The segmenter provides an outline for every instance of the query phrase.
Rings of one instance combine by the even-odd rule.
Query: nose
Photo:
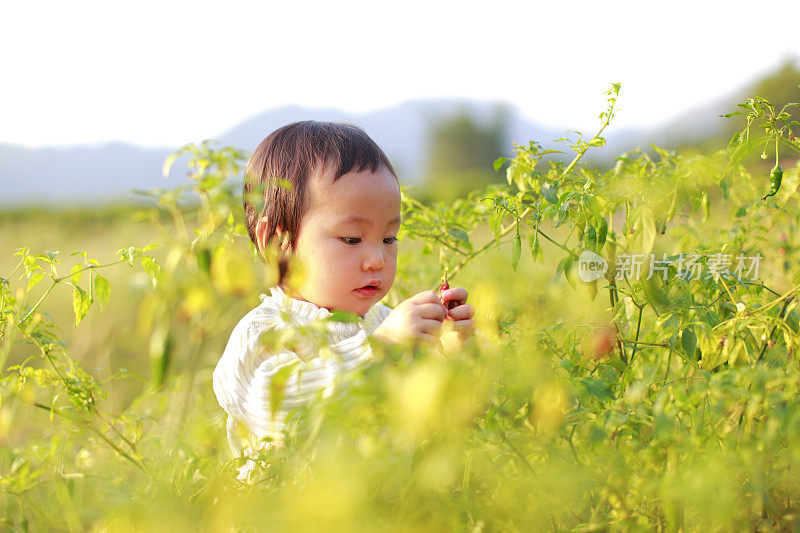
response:
[[[374,247],[369,249],[362,261],[362,267],[365,271],[372,270],[380,270],[384,268],[386,263],[383,254],[383,250]]]

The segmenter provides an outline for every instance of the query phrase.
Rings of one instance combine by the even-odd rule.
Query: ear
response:
[[[256,240],[257,247],[259,252],[263,255],[266,247],[267,234],[266,236],[267,228],[267,220],[264,216],[257,221],[255,230]]]
[[[266,248],[270,235],[267,235],[267,226],[268,226],[266,217],[261,217],[257,223],[255,230],[258,249],[263,254]],[[285,254],[290,247],[289,234],[283,230],[282,226],[279,223],[276,228],[275,235],[279,242],[282,250]]]

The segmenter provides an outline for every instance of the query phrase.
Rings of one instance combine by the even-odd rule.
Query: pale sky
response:
[[[529,119],[560,128],[593,129],[604,106],[604,92],[614,80],[623,83],[615,128],[657,126],[695,107],[724,96],[791,57],[800,58],[800,41],[796,29],[800,11],[799,0],[721,1],[576,0],[543,2],[329,1],[322,2],[170,1],[6,1],[0,6],[0,142],[32,146],[93,143],[117,140],[145,145],[174,147],[216,136],[257,113],[288,104],[362,112],[386,107],[412,98],[461,97],[473,100],[503,100],[517,106]]]

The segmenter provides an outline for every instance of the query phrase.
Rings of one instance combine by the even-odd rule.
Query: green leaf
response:
[[[564,201],[559,207],[558,218],[554,226],[558,227],[564,223],[567,219],[569,215],[570,202]]]
[[[288,378],[299,364],[299,361],[295,361],[278,369],[273,375],[269,382],[269,400],[270,414],[274,417],[278,411],[285,395],[285,385]]]
[[[694,357],[695,350],[697,346],[697,339],[692,326],[688,326],[682,331],[681,338],[681,344],[683,349],[685,353],[690,359]]]
[[[106,305],[109,299],[110,293],[110,286],[108,281],[104,277],[97,275],[94,282],[94,287],[95,295],[102,306]]]
[[[542,194],[546,200],[550,203],[554,205],[558,203],[558,196],[555,188],[552,184],[548,183],[544,183],[541,190]]]
[[[73,293],[73,308],[76,319],[75,326],[76,326],[80,323],[87,313],[91,305],[91,297],[87,292],[76,286]]]
[[[601,400],[609,399],[613,399],[614,395],[608,384],[596,377],[588,377],[584,378],[580,378],[579,380],[585,392]]]
[[[37,271],[32,274],[29,280],[27,287],[27,291],[30,291],[31,288],[37,284],[43,279],[44,273],[40,271]]]
[[[700,316],[703,321],[713,327],[717,326],[721,321],[721,320],[718,314],[712,310],[706,310],[705,314],[701,314]]]
[[[563,273],[566,280],[572,285],[573,283],[570,279],[568,275],[574,264],[574,259],[572,255],[568,255],[562,259],[557,266],[556,271],[556,277]]]
[[[605,146],[606,142],[606,140],[602,137],[596,137],[590,141],[589,146],[596,147],[601,147]]]
[[[447,230],[448,234],[461,241],[464,242],[467,247],[471,250],[472,246],[468,236],[466,232],[459,228],[451,228]]]
[[[330,317],[327,317],[329,321],[339,322],[350,323],[358,322],[359,318],[355,313],[341,310],[332,310]]]
[[[798,270],[793,274],[792,281],[793,284],[796,288],[796,286],[800,285],[800,270]]]
[[[81,264],[77,264],[72,267],[71,272],[71,280],[73,284],[75,284],[79,283],[82,274],[81,269],[83,268]]]
[[[163,271],[161,267],[152,257],[148,256],[142,256],[140,260],[143,267],[150,277],[154,287],[156,287]]]
[[[42,270],[38,264],[35,256],[28,255],[23,258],[23,263],[25,267],[27,274],[34,270]]]
[[[507,160],[505,157],[500,157],[495,160],[493,164],[494,168],[495,171],[499,171],[502,166]]]
[[[136,254],[136,249],[133,247],[129,247],[127,248],[121,249],[117,252],[121,259],[122,259],[127,263],[129,267],[133,268],[133,261]]]

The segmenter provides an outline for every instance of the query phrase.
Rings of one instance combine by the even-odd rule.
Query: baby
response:
[[[236,456],[250,456],[255,450],[280,445],[286,414],[320,395],[330,395],[336,378],[373,360],[368,337],[406,345],[437,343],[444,319],[450,319],[461,341],[474,332],[474,309],[467,301],[467,290],[456,286],[442,293],[449,310],[433,290],[417,293],[392,309],[380,303],[394,283],[397,263],[397,234],[400,224],[401,192],[395,171],[381,148],[358,126],[340,123],[305,121],[280,127],[261,142],[249,160],[244,179],[244,211],[249,234],[265,262],[272,243],[279,249],[279,283],[261,296],[261,304],[247,313],[235,327],[213,375],[213,390],[227,417],[228,442]],[[307,324],[330,317],[335,310],[354,313],[358,319],[349,322],[327,321],[325,353],[309,339],[297,341],[292,347],[273,351],[262,339],[263,333]],[[247,480],[254,469],[250,460],[239,470],[239,479]],[[282,397],[275,406],[275,391],[280,389]]]

